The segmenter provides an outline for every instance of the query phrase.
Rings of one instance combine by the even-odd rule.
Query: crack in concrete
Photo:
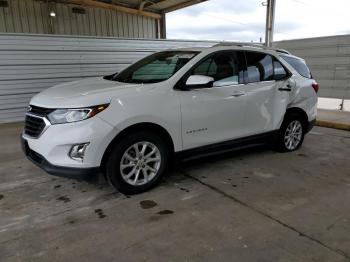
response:
[[[184,171],[180,172],[186,177],[198,182],[203,185],[217,193],[225,197],[230,199],[239,204],[254,211],[267,218],[281,225],[286,228],[295,232],[299,234],[299,236],[304,237],[311,241],[316,243],[325,248],[331,251],[340,255],[350,261],[350,255],[339,249],[336,249],[309,235],[300,231],[294,227],[290,225],[286,224],[286,223],[259,209],[225,192],[214,186],[204,182],[201,180],[191,175]]]

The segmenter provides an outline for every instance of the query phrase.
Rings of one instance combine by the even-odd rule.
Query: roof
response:
[[[208,0],[55,0],[53,1],[61,2],[89,7],[103,8],[138,15],[146,16],[159,19],[161,15],[170,12],[184,8],[193,5],[207,1]]]

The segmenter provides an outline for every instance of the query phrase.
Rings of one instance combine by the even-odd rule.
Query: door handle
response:
[[[293,89],[289,88],[278,88],[279,91],[290,91]]]
[[[277,89],[280,91],[291,91],[292,90],[292,86],[288,83],[287,83],[286,87],[283,87]]]
[[[247,93],[243,92],[235,92],[230,96],[237,97],[243,96]]]

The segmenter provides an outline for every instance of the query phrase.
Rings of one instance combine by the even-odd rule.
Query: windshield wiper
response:
[[[103,79],[113,81],[115,81],[114,76],[119,73],[114,73],[114,74],[103,76]]]

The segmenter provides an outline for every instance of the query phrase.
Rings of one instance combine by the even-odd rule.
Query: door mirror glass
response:
[[[288,75],[285,69],[281,64],[280,62],[276,61],[274,61],[274,80],[279,80],[286,79]]]
[[[202,87],[211,87],[213,86],[214,78],[212,77],[201,75],[191,75],[187,80],[186,82],[186,86],[191,88]]]

